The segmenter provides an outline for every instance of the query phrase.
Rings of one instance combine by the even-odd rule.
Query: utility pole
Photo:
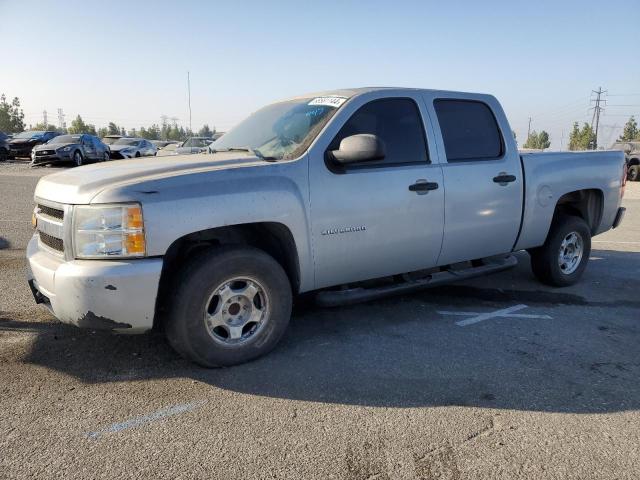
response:
[[[564,150],[563,149],[564,143],[564,136],[565,132],[563,128],[561,136],[561,140],[560,151]]]
[[[191,104],[190,83],[190,73],[188,70],[187,74],[188,86],[188,98],[189,118],[189,129],[191,133],[192,131],[192,117]]]
[[[607,101],[602,99],[602,95],[606,93],[606,91],[603,91],[601,87],[596,91],[591,92],[596,94],[595,102],[595,106],[593,108],[594,113],[593,114],[591,126],[592,130],[594,133],[593,150],[596,150],[598,145],[598,138],[599,120],[601,112],[605,110],[599,105]],[[594,102],[594,98],[590,101]],[[594,122],[595,124],[595,130],[594,127]]]
[[[531,124],[532,119],[533,118],[529,117],[528,130],[527,135],[527,139],[526,143],[528,144],[530,138]]]
[[[48,124],[48,120],[47,113],[46,109],[44,110],[43,111],[43,122],[45,127],[43,128],[47,129]]]

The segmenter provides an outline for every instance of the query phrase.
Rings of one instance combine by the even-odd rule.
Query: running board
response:
[[[421,290],[502,271],[515,267],[518,262],[514,256],[510,255],[502,258],[491,258],[490,262],[484,265],[457,270],[449,270],[438,272],[417,280],[412,280],[402,283],[374,288],[367,288],[359,287],[343,290],[328,290],[317,292],[315,299],[317,304],[324,307],[329,307],[353,304],[382,298],[394,295],[410,293]]]

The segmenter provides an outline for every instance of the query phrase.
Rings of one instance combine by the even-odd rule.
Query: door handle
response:
[[[413,184],[409,186],[409,190],[415,192],[419,194],[425,194],[429,191],[438,189],[439,187],[438,183],[434,182],[429,182],[424,179],[419,179]]]
[[[504,186],[508,183],[514,182],[517,178],[513,175],[508,174],[505,172],[499,172],[501,173],[497,176],[493,178],[493,182],[498,183],[503,186]]]

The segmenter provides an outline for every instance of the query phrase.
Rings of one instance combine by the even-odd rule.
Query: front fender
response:
[[[163,256],[174,241],[189,234],[218,227],[264,222],[273,222],[285,225],[291,232],[295,241],[300,265],[300,291],[313,289],[313,267],[309,233],[307,156],[298,160],[273,164],[263,164],[215,171],[195,172],[133,184],[102,192],[93,199],[91,203],[106,203],[138,200],[142,205],[146,231],[147,251],[148,256]]]

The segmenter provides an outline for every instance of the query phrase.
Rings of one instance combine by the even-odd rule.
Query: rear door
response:
[[[433,139],[429,124],[423,121],[423,109],[419,96],[412,93],[401,97],[375,98],[380,94],[358,97],[342,108],[311,150],[309,159],[310,205],[316,279],[316,288],[379,277],[427,268],[436,264],[442,241],[444,204],[444,190],[442,186],[442,173],[437,161],[431,161]],[[347,136],[364,133],[375,134],[385,143],[386,155],[384,159],[347,166],[339,166],[333,163],[327,152],[338,148],[341,140]],[[412,185],[429,182],[438,187],[431,190],[412,189]]]
[[[438,263],[442,265],[510,252],[516,242],[521,220],[523,196],[523,181],[519,156],[514,141],[505,141],[505,135],[512,135],[501,107],[493,97],[484,95],[457,97],[453,94],[430,93],[424,94],[428,109],[433,112],[446,192],[444,237],[441,255]]]

